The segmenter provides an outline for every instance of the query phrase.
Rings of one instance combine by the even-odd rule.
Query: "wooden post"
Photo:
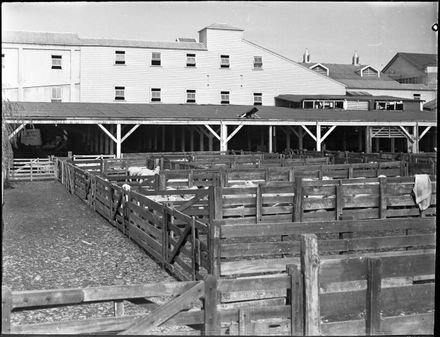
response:
[[[365,129],[365,153],[371,153],[372,151],[372,139],[371,128],[370,126],[366,126]]]
[[[315,234],[303,234],[301,237],[301,269],[303,277],[304,297],[304,331],[306,336],[315,335],[321,335],[320,326],[320,313],[319,290],[319,276],[320,258],[318,252],[317,238]]]
[[[321,136],[321,127],[317,122],[316,129],[316,151],[321,151],[321,141],[322,143]]]
[[[386,178],[379,178],[379,218],[381,218],[382,219],[387,217],[387,201],[385,193],[386,191]]]
[[[336,219],[334,220],[339,220],[343,212],[343,199],[342,186],[342,182],[340,179],[339,182],[337,185],[335,185],[336,206]]]
[[[220,265],[220,225],[218,221],[214,220],[210,222],[209,231],[209,241],[208,245],[210,258],[210,274],[216,277],[220,277],[220,270],[221,272]]]
[[[262,190],[261,184],[258,184],[256,188],[256,223],[258,223],[262,221],[262,193],[261,188]]]
[[[1,313],[2,311],[1,332],[3,334],[9,334],[11,330],[11,325],[10,323],[12,307],[12,296],[11,292],[9,288],[5,286],[2,286],[2,308]]]
[[[117,316],[123,316],[125,312],[125,310],[123,300],[116,300],[118,301],[114,301],[114,315]]]
[[[298,128],[298,148],[299,150],[303,150],[303,138],[304,136],[303,129],[300,125]]]
[[[251,326],[250,313],[247,309],[239,309],[239,322],[238,320],[239,326],[239,335],[241,336],[250,335],[252,334],[251,330]]]
[[[286,265],[287,273],[290,277],[290,289],[288,292],[288,303],[291,307],[291,335],[293,336],[304,335],[303,297],[304,296],[302,279],[301,272],[297,265]]]
[[[269,130],[268,137],[268,152],[271,153],[273,152],[273,126],[269,126],[268,132]]]
[[[302,182],[302,178],[298,177],[296,179],[295,177],[294,188],[294,193],[293,214],[293,221],[296,222],[302,222],[303,204]]]
[[[196,246],[196,239],[197,239],[195,222],[195,218],[193,215],[191,218],[191,240],[192,260],[192,281],[196,280],[196,276],[198,271],[197,259],[198,261]]]
[[[366,335],[375,335],[380,334],[381,330],[380,326],[381,324],[380,309],[381,281],[381,275],[382,271],[381,268],[382,264],[380,258],[367,258],[367,269],[368,271],[367,276],[366,309]]]
[[[167,206],[163,206],[162,219],[162,268],[164,271],[168,262],[168,248],[169,244],[168,237],[169,233],[168,232],[168,217]]]
[[[33,163],[31,159],[30,164],[30,181],[33,181],[33,167],[32,163]]]
[[[212,275],[207,275],[204,281],[205,288],[204,305],[204,324],[202,334],[205,335],[220,335],[220,317],[219,313],[217,309],[217,305],[219,300],[219,296],[217,286],[217,278]]]

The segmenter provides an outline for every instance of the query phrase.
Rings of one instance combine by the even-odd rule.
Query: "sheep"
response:
[[[148,167],[142,166],[133,166],[128,168],[128,174],[131,176],[153,176],[160,173],[160,166],[158,166],[153,170],[146,168]]]

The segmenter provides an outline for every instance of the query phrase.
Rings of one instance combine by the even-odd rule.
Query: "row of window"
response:
[[[125,56],[125,51],[115,51],[115,65],[126,65]],[[52,61],[52,69],[62,69],[62,55],[51,55]],[[152,52],[151,66],[161,66],[161,52]],[[186,56],[186,67],[196,67],[196,54],[192,54],[188,53]],[[230,68],[230,59],[229,55],[221,55],[220,60],[220,68]],[[254,56],[254,61],[253,63],[254,69],[262,69],[263,65],[262,56]]]
[[[120,65],[126,65],[125,56],[125,51],[116,50],[115,53],[115,64]],[[186,53],[186,67],[196,67],[196,54],[190,53]],[[152,52],[151,62],[151,66],[161,66],[161,52]],[[230,68],[230,55],[220,55],[220,68]],[[262,56],[254,56],[254,61],[253,63],[254,69],[262,69],[263,65]]]
[[[121,101],[125,100],[125,87],[121,86],[115,86],[115,100]],[[151,102],[161,102],[161,88],[151,88]],[[186,90],[186,103],[196,103],[196,90]],[[220,96],[220,104],[230,104],[230,91],[221,91]],[[262,105],[262,93],[253,93],[254,101],[254,105]]]

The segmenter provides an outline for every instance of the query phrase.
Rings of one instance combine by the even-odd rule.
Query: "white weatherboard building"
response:
[[[4,32],[2,38],[2,84],[4,97],[14,101],[69,102],[90,102],[165,103],[176,104],[189,103],[204,104],[275,105],[274,97],[280,94],[320,94],[343,95],[347,92],[345,85],[267,49],[244,39],[242,29],[222,24],[213,24],[199,31],[199,42],[192,39],[178,39],[174,42],[158,42],[100,39],[83,39],[73,34],[16,32]]]

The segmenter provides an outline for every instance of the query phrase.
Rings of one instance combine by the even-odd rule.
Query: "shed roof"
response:
[[[423,109],[432,110],[436,110],[437,108],[437,99],[434,99],[428,102],[423,105]]]
[[[337,123],[342,122],[355,122],[360,125],[364,122],[402,123],[407,122],[414,123],[414,121],[436,123],[436,112],[428,111],[392,111],[316,110],[293,109],[273,106],[257,106],[257,118],[253,119],[238,118],[240,114],[250,111],[255,106],[233,105],[204,105],[182,104],[138,104],[116,103],[61,103],[39,102],[16,102],[20,109],[11,116],[7,120],[23,121],[28,120],[48,122],[62,122],[90,124],[99,123],[115,123],[116,119],[119,123],[168,124],[201,124],[196,122],[219,124],[221,122],[239,122],[244,121],[248,124],[260,125],[265,124],[279,124],[293,122],[302,122],[312,124],[319,122]]]
[[[308,99],[313,99],[317,100],[322,99],[328,99],[341,100],[356,101],[360,100],[367,101],[375,100],[386,101],[414,101],[414,98],[404,98],[392,96],[387,96],[381,95],[383,96],[363,95],[304,95],[286,94],[282,94],[284,95],[279,95],[274,98],[276,99],[280,99],[293,102],[299,102]]]

